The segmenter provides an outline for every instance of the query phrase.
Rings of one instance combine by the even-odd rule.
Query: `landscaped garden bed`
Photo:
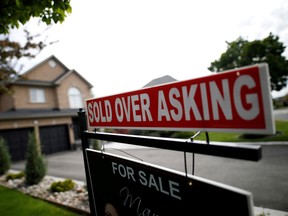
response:
[[[71,209],[71,210],[79,213],[88,215],[90,211],[89,207],[88,194],[85,185],[78,183],[68,179],[64,180],[52,177],[46,176],[43,179],[40,183],[34,185],[28,186],[25,183],[25,178],[17,173],[21,177],[17,178],[10,178],[11,174],[12,173],[8,173],[8,174],[0,176],[0,185],[10,188],[15,189],[31,196],[42,199],[49,202]],[[58,185],[67,182],[70,186],[72,182],[72,188],[66,191],[55,192],[55,190],[51,190],[51,185]]]

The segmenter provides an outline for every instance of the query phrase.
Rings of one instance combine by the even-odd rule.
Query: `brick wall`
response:
[[[52,81],[59,77],[64,71],[64,69],[61,65],[57,64],[53,67],[49,66],[49,60],[48,62],[44,62],[44,64],[41,64],[32,70],[25,74],[25,77],[26,75],[28,79],[33,80]]]

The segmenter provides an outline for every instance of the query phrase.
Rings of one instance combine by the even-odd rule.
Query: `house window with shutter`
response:
[[[30,94],[30,102],[33,103],[45,103],[46,101],[45,97],[45,93],[43,89],[35,88],[31,88],[29,92]]]
[[[70,108],[79,108],[83,107],[81,92],[76,88],[74,87],[70,87],[72,88],[69,88],[68,92]]]

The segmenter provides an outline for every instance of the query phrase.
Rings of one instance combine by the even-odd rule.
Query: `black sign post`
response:
[[[90,179],[89,172],[88,164],[86,158],[85,149],[87,149],[89,148],[89,144],[87,136],[83,135],[85,134],[83,133],[88,131],[86,117],[86,112],[81,108],[78,113],[79,121],[79,127],[81,139],[82,146],[82,150],[84,162],[85,174],[89,199],[90,210],[91,216],[96,215],[95,209],[94,205],[95,206],[92,194],[91,185]]]

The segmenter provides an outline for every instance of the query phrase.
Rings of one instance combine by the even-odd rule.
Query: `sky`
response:
[[[45,48],[36,58],[25,62],[23,72],[52,55],[54,55],[70,69],[74,69],[90,82],[94,86],[92,90],[95,98],[136,90],[141,88],[153,79],[168,75],[178,80],[186,80],[213,74],[207,69],[214,60],[218,60],[221,54],[226,51],[227,47],[226,41],[230,42],[235,40],[240,36],[248,40],[262,39],[268,36],[270,32],[279,36],[281,41],[288,47],[288,0],[203,0],[199,1],[185,0],[97,0],[71,0],[72,12],[63,23],[54,25],[42,34],[49,41],[59,41]],[[45,25],[38,25],[34,19],[25,26],[32,32],[43,32]],[[17,39],[21,38],[19,31],[13,31],[11,37]],[[280,93],[275,94],[276,97],[288,92],[287,88]],[[284,54],[288,59],[288,48]]]

